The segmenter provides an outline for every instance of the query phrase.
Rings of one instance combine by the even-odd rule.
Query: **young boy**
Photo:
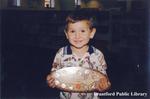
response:
[[[93,23],[93,18],[88,15],[86,15],[87,13],[77,11],[70,15],[66,18],[66,24],[64,32],[65,32],[66,37],[68,40],[70,44],[64,47],[60,48],[56,55],[52,66],[53,66],[51,71],[54,71],[64,67],[71,66],[79,66],[92,69],[95,70],[97,70],[103,74],[101,80],[100,78],[100,82],[96,84],[97,91],[102,92],[108,89],[110,86],[111,85],[107,76],[106,70],[107,66],[103,55],[101,51],[94,47],[90,45],[89,44],[90,39],[92,39],[93,38],[96,31],[96,27],[95,29]],[[94,92],[84,93],[66,92],[60,92],[60,99],[99,99],[98,97],[98,93]],[[54,88],[55,86],[55,82],[54,84],[55,79],[49,74],[47,77],[48,86]]]

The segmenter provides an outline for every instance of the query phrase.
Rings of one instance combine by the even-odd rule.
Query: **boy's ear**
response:
[[[66,36],[67,40],[68,38],[68,36],[66,30],[64,30],[64,32]]]
[[[91,32],[90,36],[91,40],[94,36],[96,32],[96,28],[93,28]]]

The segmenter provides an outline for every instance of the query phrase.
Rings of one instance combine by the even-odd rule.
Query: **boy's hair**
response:
[[[90,29],[94,28],[94,22],[93,17],[86,11],[82,10],[79,10],[75,11],[69,15],[67,16],[66,20],[65,31],[69,30],[68,29],[68,24],[70,23],[74,23],[85,20],[89,21],[89,23]]]

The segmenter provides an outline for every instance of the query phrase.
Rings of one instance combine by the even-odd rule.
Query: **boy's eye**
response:
[[[85,30],[81,30],[81,32],[85,32]]]
[[[76,31],[72,30],[69,32],[73,33]]]

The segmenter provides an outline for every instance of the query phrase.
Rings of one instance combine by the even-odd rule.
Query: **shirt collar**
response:
[[[71,46],[69,45],[65,47],[67,47],[67,54],[72,54]],[[89,44],[89,49],[88,50],[89,54],[92,54],[94,51],[93,47],[90,45]]]

